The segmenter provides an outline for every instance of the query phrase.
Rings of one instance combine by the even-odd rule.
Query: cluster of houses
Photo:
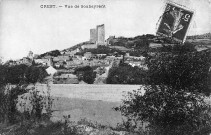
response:
[[[37,57],[37,55],[33,55],[33,52],[31,51],[30,50],[28,56],[18,60],[11,60],[7,62],[7,64],[12,65],[16,65],[25,64],[30,66],[31,65],[34,63],[34,64],[42,66],[51,66],[57,69],[70,69],[78,67],[89,66],[93,67],[94,66],[101,67],[105,67],[110,65],[113,60],[121,60],[123,59],[123,55],[116,55],[117,52],[113,52],[115,53],[109,55],[105,54],[92,54],[91,52],[87,52],[82,55],[81,54],[77,54],[77,48],[76,50],[70,51],[65,51],[67,52],[61,51],[61,55],[55,57],[53,56],[48,55],[40,58]],[[132,65],[139,66],[143,65],[145,60],[146,59],[142,56],[138,57],[132,56],[129,55],[129,53],[125,53],[127,54],[124,57],[124,62]]]
[[[51,66],[57,69],[70,69],[78,67],[88,66],[95,67],[93,66],[101,67],[105,67],[110,65],[113,60],[122,60],[124,56],[120,55],[115,55],[115,53],[112,54],[108,56],[107,54],[92,54],[91,52],[87,52],[82,55],[74,53],[76,54],[72,55],[68,55],[66,54],[70,54],[69,50],[68,52],[64,53],[63,54],[56,57],[50,56],[45,56],[42,58],[37,59],[33,59],[35,63],[35,64],[39,64],[43,66]],[[142,56],[140,57],[130,56],[128,52],[124,57],[124,61],[129,64],[135,65],[136,66],[140,66],[144,64],[144,59],[146,59]],[[29,58],[28,57],[29,61],[25,61],[28,63],[33,60]],[[73,51],[76,52],[78,51]]]
[[[129,64],[133,66],[143,67],[145,62],[145,58],[141,56],[141,57],[130,56],[127,52],[125,56],[121,55],[116,55],[116,53],[114,53],[108,56],[107,54],[92,54],[91,52],[87,52],[82,55],[76,53],[80,51],[81,50],[75,49],[77,50],[67,51],[60,51],[61,55],[55,57],[53,56],[48,55],[41,57],[37,57],[37,55],[33,55],[33,51],[29,51],[29,52],[28,56],[18,60],[8,61],[7,65],[8,64],[10,65],[14,65],[25,64],[30,66],[30,65],[34,64],[38,66],[41,66],[46,67],[46,71],[50,74],[53,76],[53,81],[55,83],[72,83],[76,84],[79,83],[77,76],[73,74],[75,68],[80,67],[88,66],[93,67],[95,67],[96,70],[95,70],[98,76],[102,75],[99,69],[103,69],[105,71],[104,72],[108,73],[109,68],[107,67],[110,67],[114,65],[114,63],[118,62],[124,59],[124,62]],[[103,74],[103,77],[106,78],[108,74]],[[62,74],[53,75],[57,72],[59,72]]]
[[[69,55],[69,56],[65,54],[66,55],[60,55],[56,57],[50,56],[46,56],[42,58],[38,59],[34,59],[34,61],[37,65],[38,64],[45,66],[52,66],[58,69],[64,69],[62,68],[69,69],[77,67],[90,66],[108,66],[110,64],[110,60],[106,59],[102,59],[104,55],[105,56],[107,55],[105,54],[97,54],[95,55],[89,52],[87,52],[83,55],[85,56],[79,55]]]

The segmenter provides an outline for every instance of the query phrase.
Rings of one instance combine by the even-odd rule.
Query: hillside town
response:
[[[34,65],[43,67],[47,67],[46,68],[47,73],[53,77],[53,83],[79,84],[77,76],[73,74],[76,68],[89,66],[93,68],[96,73],[97,78],[104,78],[104,79],[108,76],[108,72],[111,67],[117,65],[122,61],[125,63],[127,63],[133,67],[135,66],[147,69],[147,68],[144,64],[145,57],[141,56],[130,56],[130,53],[125,52],[129,49],[123,47],[119,48],[126,53],[123,55],[116,51],[108,54],[101,53],[97,53],[93,54],[93,53],[86,50],[92,49],[96,49],[101,47],[105,47],[109,48],[110,44],[111,39],[115,39],[115,36],[111,36],[105,41],[105,29],[104,24],[100,25],[97,25],[95,29],[90,29],[90,41],[84,42],[81,46],[73,48],[62,50],[60,51],[56,50],[51,53],[47,53],[43,55],[39,55],[35,54],[31,51],[29,51],[28,55],[18,60],[10,60],[6,63],[11,66],[17,65],[24,64],[28,66]],[[56,53],[53,57],[52,53]],[[112,45],[110,48],[112,51]],[[82,55],[81,52],[85,52]]]
[[[89,41],[83,42],[79,44],[63,50],[55,50],[38,55],[30,51],[27,56],[17,60],[10,60],[5,63],[10,66],[19,65],[23,64],[29,66],[34,65],[40,67],[45,67],[46,71],[51,78],[52,82],[58,84],[77,84],[81,83],[75,73],[76,69],[88,66],[92,68],[96,74],[95,84],[102,84],[104,79],[105,81],[108,76],[109,70],[112,67],[118,66],[121,62],[125,63],[133,67],[138,67],[142,69],[147,70],[147,66],[145,63],[145,59],[144,55],[146,48],[148,48],[147,53],[153,56],[155,51],[156,53],[159,48],[175,45],[167,42],[165,38],[148,34],[149,35],[138,36],[134,38],[125,38],[123,37],[115,38],[115,36],[110,36],[105,41],[105,26],[104,24],[98,25],[94,28],[90,29],[90,37]],[[188,37],[187,41],[191,41],[193,44],[189,45],[189,46],[197,51],[202,51],[210,48],[210,45],[194,44],[196,35],[191,37]],[[209,38],[211,34],[205,34],[205,38]],[[200,38],[204,38],[201,35]]]

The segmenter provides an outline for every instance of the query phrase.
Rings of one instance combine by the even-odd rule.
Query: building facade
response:
[[[105,29],[104,24],[100,25],[97,25],[97,29],[96,27],[97,33],[97,45],[105,45]]]

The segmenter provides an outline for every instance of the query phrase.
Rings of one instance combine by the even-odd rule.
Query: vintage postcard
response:
[[[202,130],[211,133],[211,113],[207,108],[211,102],[209,95],[211,86],[211,63],[210,59],[211,39],[211,0],[0,0],[0,109],[0,135],[19,134],[61,134],[108,135],[163,134],[193,134],[202,133]]]

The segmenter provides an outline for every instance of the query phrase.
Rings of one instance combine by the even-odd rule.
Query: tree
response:
[[[209,70],[211,66],[211,59],[210,61],[211,52],[210,50],[202,52],[190,52],[182,53],[175,51],[170,52],[172,53],[157,53],[156,57],[147,58],[146,62],[149,68],[148,72],[148,85],[144,85],[143,88],[129,93],[123,101],[123,105],[118,108],[124,116],[128,118],[129,123],[135,123],[134,126],[140,125],[142,122],[148,125],[148,134],[153,135],[169,135],[167,134],[184,135],[200,134],[202,135],[206,134],[211,133],[211,106],[205,100],[206,96],[210,95],[210,82],[210,75]],[[142,90],[145,91],[144,95]]]
[[[211,82],[210,81],[208,71],[209,73],[209,69],[211,66],[211,61],[210,57],[211,55],[211,51],[207,51],[203,52],[196,52],[180,53],[176,52],[172,53],[158,53],[156,57],[148,59],[147,60],[147,64],[149,69],[148,74],[150,79],[148,83],[151,84],[158,85],[162,84],[165,85],[169,85],[175,88],[176,89],[187,89],[187,87],[189,91],[197,91],[209,95],[211,91],[209,87]]]
[[[31,66],[27,68],[24,74],[25,74],[26,80],[29,84],[30,83],[42,82],[47,75],[47,73],[43,67],[37,67]]]
[[[4,122],[6,124],[13,124],[20,121],[24,117],[28,117],[28,113],[26,112],[22,113],[18,111],[17,106],[18,104],[20,108],[21,107],[25,107],[25,103],[20,102],[18,98],[21,95],[27,92],[26,87],[27,87],[29,83],[41,82],[46,76],[47,74],[44,68],[40,67],[31,66],[29,67],[25,65],[7,66],[9,65],[0,65],[0,122]],[[33,100],[35,101],[41,99],[46,99],[46,101],[40,102],[35,102],[37,103],[33,105],[38,107],[33,112],[38,113],[42,111],[40,108],[45,105],[50,105],[51,108],[51,101],[49,93],[48,95],[49,91],[47,96],[38,95],[32,99],[29,98],[29,100]],[[37,91],[33,89],[32,92],[36,93]],[[45,109],[47,110],[48,116],[48,110],[50,109]],[[38,117],[37,114],[36,117]],[[49,85],[48,88],[49,90]]]
[[[7,75],[6,77],[7,69],[5,65],[0,65],[0,87],[4,85],[5,83],[6,85],[6,79]]]
[[[47,52],[43,54],[40,55],[40,57],[49,56],[47,55],[51,56],[56,57],[62,54],[60,52],[59,50],[52,50],[54,51]]]
[[[207,130],[207,134],[211,132],[211,115],[210,117],[211,110],[211,106],[204,101],[205,95],[195,92],[190,93],[185,90],[181,89],[182,90],[175,89],[171,87],[162,85],[150,85],[148,86],[144,86],[145,94],[140,89],[136,91],[129,93],[126,99],[123,100],[123,105],[119,108],[123,116],[127,117],[130,123],[135,123],[134,125],[130,124],[140,131],[142,127],[141,127],[143,123],[148,125],[148,133],[151,135],[170,135],[168,134],[177,135],[190,135],[194,133],[199,134],[203,130]]]
[[[93,84],[94,81],[96,77],[96,74],[90,66],[84,66],[86,67],[81,67],[76,69],[75,72],[75,73],[77,76],[80,82],[82,80],[85,82],[89,84]]]
[[[109,84],[144,84],[146,82],[147,74],[146,74],[147,72],[137,67],[133,67],[127,64],[124,64],[118,67],[115,67],[110,69],[109,72],[106,82]]]
[[[20,82],[24,77],[24,73],[27,67],[26,65],[19,65],[11,66],[11,67],[6,65],[2,65],[2,68],[0,69],[1,75],[2,80],[5,84],[7,83],[16,84],[20,83]]]
[[[29,67],[26,65],[16,65],[14,66],[0,65],[0,82],[3,86],[4,83],[4,85],[8,83],[13,84],[18,84],[28,82],[26,83],[31,83],[42,82],[43,80],[47,75],[47,74],[44,68],[42,67],[31,66]]]

